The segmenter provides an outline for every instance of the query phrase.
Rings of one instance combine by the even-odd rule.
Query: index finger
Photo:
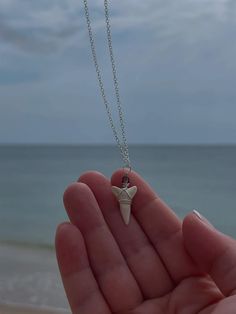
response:
[[[189,256],[185,250],[183,242],[182,231],[182,224],[180,220],[172,210],[165,204],[145,181],[135,172],[131,171],[129,174],[130,182],[131,186],[136,185],[137,187],[137,192],[133,200],[132,207],[132,213],[135,217],[162,259],[174,282],[179,282],[185,277],[199,273],[191,258]],[[124,169],[120,169],[114,173],[111,179],[112,185],[120,186],[121,181],[124,174]]]

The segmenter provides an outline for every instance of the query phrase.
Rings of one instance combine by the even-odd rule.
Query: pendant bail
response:
[[[125,174],[122,178],[122,188],[127,188],[129,186],[130,182],[130,180],[127,174]]]

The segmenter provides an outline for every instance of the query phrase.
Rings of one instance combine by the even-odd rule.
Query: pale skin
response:
[[[56,245],[57,257],[62,279],[69,303],[73,314],[203,314],[236,314],[236,241],[218,231],[206,221],[193,213],[188,214],[182,222],[166,204],[158,197],[147,183],[135,172],[130,173],[130,186],[136,185],[138,189],[132,204],[132,213],[129,225],[125,225],[120,215],[119,205],[111,191],[111,185],[120,186],[123,170],[117,170],[110,180],[100,173],[91,171],[82,175],[77,182],[70,185],[64,193],[64,203],[70,222],[59,224],[56,235]]]

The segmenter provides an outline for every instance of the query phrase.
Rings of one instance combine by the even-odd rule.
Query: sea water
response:
[[[98,170],[110,177],[113,171],[121,165],[121,161],[118,150],[112,146],[0,146],[0,241],[12,243],[22,243],[43,246],[53,246],[55,228],[58,223],[67,219],[63,206],[62,198],[65,187],[77,179],[82,173],[88,170]],[[132,146],[130,152],[133,163],[133,168],[141,174],[153,188],[181,218],[193,209],[197,209],[204,215],[217,227],[229,234],[236,237],[236,146]]]

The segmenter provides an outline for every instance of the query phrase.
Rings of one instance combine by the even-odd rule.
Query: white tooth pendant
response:
[[[117,186],[112,186],[112,191],[115,196],[117,199],[120,205],[120,211],[123,219],[126,225],[128,225],[130,220],[131,206],[132,200],[135,195],[137,191],[137,187],[135,186],[129,187],[130,182],[127,174],[123,176],[122,181],[122,188],[116,187]]]

